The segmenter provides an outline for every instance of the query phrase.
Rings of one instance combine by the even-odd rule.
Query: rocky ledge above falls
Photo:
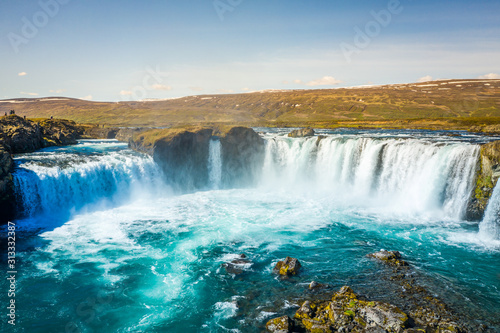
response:
[[[220,140],[221,150],[221,187],[240,187],[254,183],[260,172],[258,166],[262,164],[264,156],[264,141],[253,129],[245,127],[219,127],[215,128],[205,127],[180,127],[176,128],[150,130],[133,136],[128,145],[134,150],[146,153],[152,156],[162,168],[170,185],[181,191],[190,191],[209,187],[209,154],[210,140]]]

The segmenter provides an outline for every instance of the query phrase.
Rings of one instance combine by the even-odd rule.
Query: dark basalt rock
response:
[[[0,146],[0,210],[2,213],[0,217],[0,224],[4,223],[12,219],[14,214],[15,201],[13,191],[13,185],[11,171],[13,167],[13,160],[11,154],[5,150],[4,146]]]
[[[246,259],[247,258],[245,254],[241,254],[238,258],[231,261],[232,262],[222,264],[222,265],[226,270],[227,273],[231,274],[238,275],[242,274],[245,270],[245,266],[252,263],[250,260]]]
[[[245,127],[234,127],[220,137],[223,164],[222,171],[222,183],[224,187],[245,187],[254,184],[261,174],[265,153],[265,145],[264,141],[253,129]]]
[[[184,191],[190,191],[206,187],[208,184],[208,168],[209,142],[212,135],[212,129],[201,129],[194,132],[188,131],[184,131],[170,138],[160,139],[154,143],[153,154],[153,158],[162,168],[170,185],[179,190]]]
[[[60,146],[76,144],[77,140],[81,138],[84,132],[84,129],[73,121],[61,119],[46,119],[39,122],[38,123],[42,129],[43,147],[56,146]]]
[[[129,142],[129,148],[152,155],[157,162],[163,169],[169,183],[179,191],[191,191],[208,187],[208,161],[210,140],[213,139],[214,130],[210,128],[180,128],[147,131],[133,137]],[[222,173],[221,183],[224,188],[244,187],[254,184],[260,175],[265,153],[264,141],[253,129],[244,127],[233,127],[226,131],[221,132],[217,129],[221,145]]]
[[[309,128],[301,128],[303,129],[299,129],[291,131],[288,135],[288,137],[296,138],[303,137],[310,137],[315,135],[315,131],[313,129]]]
[[[14,154],[32,152],[43,147],[43,142],[42,129],[38,124],[14,115],[3,117],[0,120],[0,145],[3,145],[7,151]]]
[[[366,256],[371,257],[377,259],[388,265],[393,266],[399,267],[402,266],[409,266],[409,264],[405,261],[401,259],[401,254],[397,251],[391,251],[381,250],[381,251],[369,254]]]
[[[325,284],[319,283],[315,281],[312,281],[309,285],[309,290],[314,291],[329,288],[329,286]]]
[[[296,275],[298,274],[300,269],[301,269],[301,265],[297,258],[287,257],[283,261],[279,261],[275,266],[273,270],[275,272],[281,275],[285,276]]]

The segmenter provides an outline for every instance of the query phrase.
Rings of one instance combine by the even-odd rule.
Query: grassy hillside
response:
[[[29,117],[53,117],[70,119],[80,123],[94,123],[112,126],[161,126],[219,124],[231,124],[271,126],[309,126],[322,127],[355,126],[380,127],[467,128],[471,126],[494,126],[500,123],[500,80],[448,80],[422,83],[334,89],[275,91],[225,95],[211,95],[193,96],[168,100],[131,102],[95,102],[64,98],[22,99],[0,101],[0,113],[14,109],[17,114]]]

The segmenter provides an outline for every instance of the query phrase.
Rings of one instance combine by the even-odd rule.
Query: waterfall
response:
[[[221,148],[221,144],[220,140],[216,138],[212,138],[210,141],[209,146],[208,170],[209,172],[209,186],[213,189],[219,189],[221,184],[222,172],[222,163]]]
[[[483,220],[479,226],[479,238],[487,240],[500,240],[500,182],[497,182],[490,199],[487,207],[485,213]]]
[[[24,216],[33,216],[41,214],[59,215],[78,211],[93,204],[116,203],[128,199],[132,196],[142,196],[161,182],[162,176],[152,158],[136,154],[112,152],[104,155],[91,155],[83,157],[75,154],[47,154],[47,158],[40,160],[35,159],[18,163],[14,176],[15,191],[21,202]]]
[[[384,205],[391,209],[409,213],[418,212],[440,211],[448,218],[463,218],[472,189],[475,168],[479,151],[478,146],[467,143],[447,143],[413,139],[380,138],[329,136],[318,142],[316,137],[295,139],[279,136],[267,139],[263,184],[272,184],[272,186],[292,186],[305,185],[305,189],[313,188],[328,191],[333,196],[357,202],[373,201],[376,206]]]

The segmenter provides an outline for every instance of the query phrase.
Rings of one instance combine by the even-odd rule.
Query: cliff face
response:
[[[495,186],[500,176],[500,141],[490,142],[481,146],[476,182],[473,194],[467,209],[467,220],[482,220],[486,208]]]
[[[161,166],[166,176],[169,183],[175,188],[190,191],[208,186],[208,165],[209,143],[212,133],[212,129],[202,129],[194,132],[188,131],[182,132],[170,138],[162,138],[155,142],[153,153],[154,160]]]
[[[12,188],[12,179],[11,170],[13,166],[13,161],[10,153],[5,150],[4,147],[0,146],[0,213],[0,223],[1,223],[13,218],[14,208],[15,203]]]
[[[4,146],[6,150],[13,154],[31,152],[45,147],[75,144],[83,133],[83,128],[71,121],[58,119],[44,119],[35,121],[27,120],[17,116],[14,115],[0,118],[0,145]]]
[[[52,146],[75,144],[83,132],[83,128],[71,121],[56,119],[45,119],[34,121],[24,119],[15,115],[0,117],[0,223],[5,222],[13,218],[15,204],[11,171],[14,165],[11,154],[32,152],[41,148]]]
[[[220,138],[222,149],[222,183],[224,187],[238,187],[247,186],[254,183],[257,178],[259,178],[264,159],[265,151],[264,141],[253,129],[244,127],[233,127]]]
[[[215,131],[210,128],[174,128],[163,130],[153,130],[137,135],[129,142],[129,146],[134,150],[146,153],[154,157],[155,161],[162,167],[168,181],[174,188],[184,191],[207,188],[209,180],[209,153],[210,141]],[[258,174],[264,158],[264,140],[250,128],[242,127],[232,127],[226,131],[218,132],[222,150],[222,186],[227,188],[244,186],[252,184]]]

